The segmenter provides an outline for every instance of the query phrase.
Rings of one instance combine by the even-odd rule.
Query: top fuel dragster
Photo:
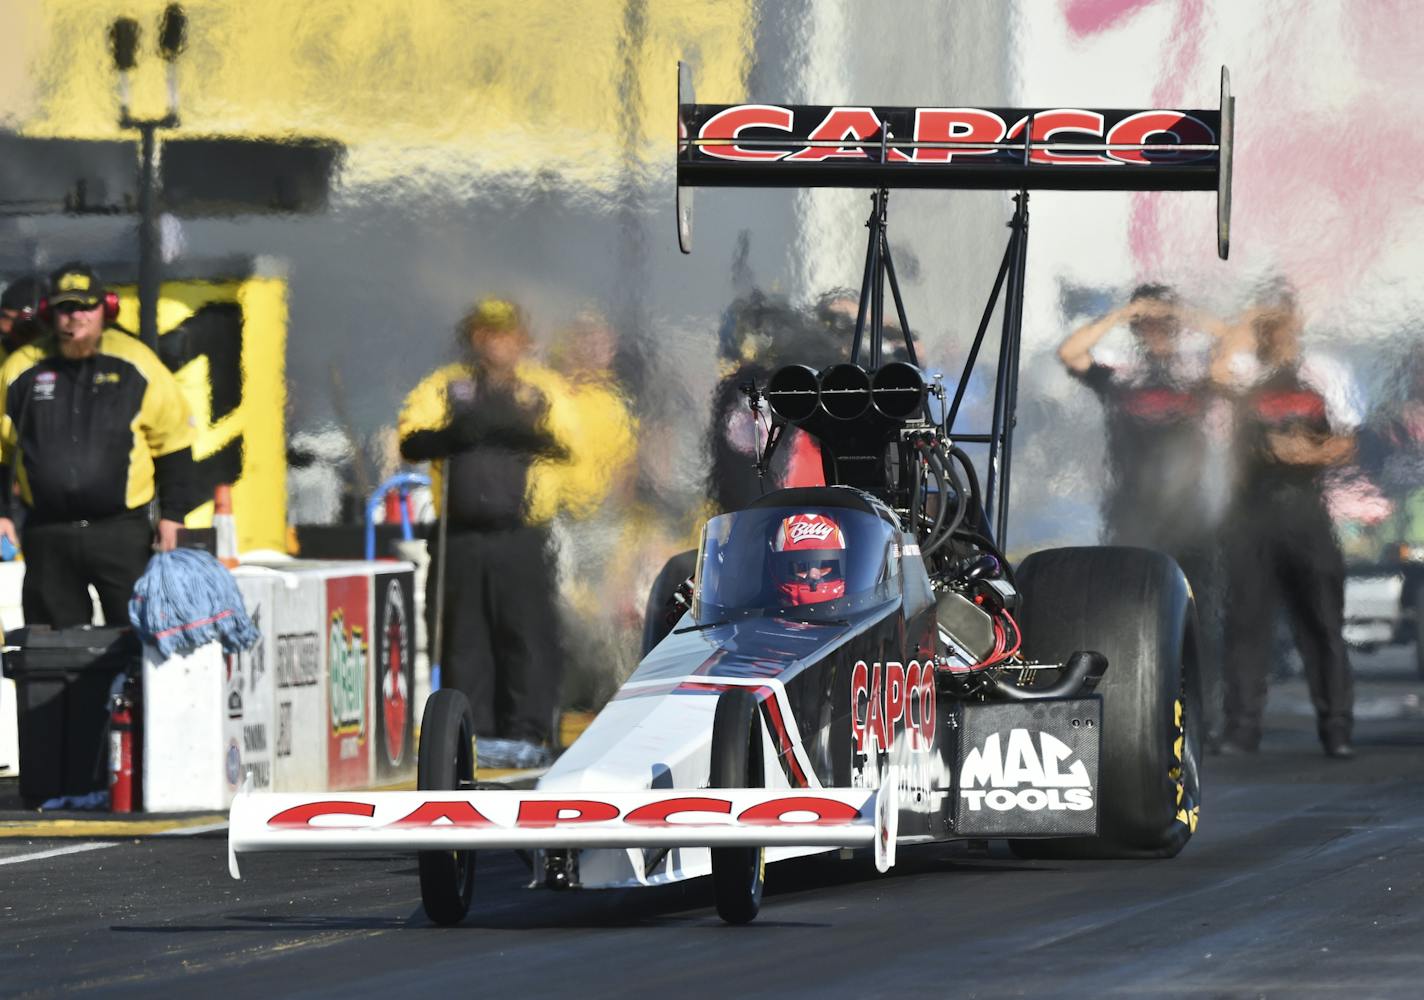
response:
[[[838,848],[870,847],[881,870],[893,864],[897,846],[961,838],[1006,838],[1024,856],[1172,857],[1195,831],[1201,799],[1195,617],[1190,587],[1172,559],[1146,550],[1102,547],[1038,551],[1014,567],[1004,558],[1031,189],[1216,190],[1220,255],[1226,257],[1233,111],[1225,69],[1217,110],[696,105],[686,70],[679,66],[677,210],[681,249],[691,250],[691,188],[698,186],[852,186],[872,189],[864,279],[850,359],[822,370],[788,365],[748,392],[748,404],[772,417],[762,467],[792,425],[820,444],[826,486],[779,490],[705,524],[687,608],[588,728],[529,791],[476,789],[476,748],[469,706],[459,691],[438,690],[426,704],[420,736],[417,792],[240,794],[232,805],[228,853],[234,877],[242,854],[264,850],[415,850],[426,912],[438,923],[458,923],[471,904],[477,850],[520,850],[539,885],[592,888],[648,885],[711,874],[718,913],[731,923],[751,920],[759,909],[767,862]],[[992,291],[953,395],[920,371],[885,231],[892,187],[975,187],[1017,190],[1009,237]],[[991,428],[972,434],[955,421],[999,300],[1003,305]],[[910,362],[883,363],[887,284]],[[970,442],[989,446],[984,481],[960,446]],[[649,612],[662,616],[671,592],[653,594]]]

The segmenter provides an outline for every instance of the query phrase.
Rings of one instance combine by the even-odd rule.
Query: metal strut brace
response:
[[[1017,207],[1012,224],[1016,229],[1005,297],[1000,353],[996,375],[994,411],[989,444],[989,457],[985,499],[985,512],[994,518],[997,545],[1002,549],[1006,542],[1009,495],[1009,477],[1012,458],[1012,437],[1015,424],[1022,325],[1022,309],[1028,226],[1027,193],[1022,191],[1015,199]]]
[[[987,301],[972,345],[961,374],[954,398],[944,424],[944,433],[960,441],[973,441],[982,436],[986,442],[988,437],[980,434],[970,436],[953,434],[958,413],[971,378],[994,310],[997,304],[1011,263],[1015,256],[1020,230],[1010,224],[1011,232],[992,290]]]
[[[766,478],[770,471],[771,461],[781,442],[785,427],[783,423],[777,420],[771,420],[767,433],[767,439],[763,448],[756,458],[755,466],[762,495],[766,493]],[[749,381],[739,386],[740,391],[747,397],[747,405],[752,412],[756,430],[760,432],[762,411],[761,402],[763,398],[754,381]]]
[[[874,371],[884,362],[884,290],[887,279],[903,336],[909,361],[918,366],[918,359],[887,237],[888,189],[880,188],[871,194],[872,209],[866,224],[869,231],[857,318],[850,359],[852,364],[860,364],[861,351],[868,320],[870,336],[868,369]]]

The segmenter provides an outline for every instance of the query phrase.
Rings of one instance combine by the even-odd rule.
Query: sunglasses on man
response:
[[[59,315],[70,315],[81,312],[91,312],[99,308],[101,304],[100,302],[95,302],[91,304],[86,304],[74,302],[66,302],[53,307],[53,312]]]

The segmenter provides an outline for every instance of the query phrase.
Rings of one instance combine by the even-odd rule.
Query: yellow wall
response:
[[[239,407],[216,422],[212,420],[207,357],[196,358],[175,373],[194,415],[198,431],[193,456],[199,462],[239,437],[243,442],[243,474],[233,486],[233,503],[237,522],[239,552],[261,549],[286,550],[286,466],[284,416],[286,399],[284,362],[287,320],[286,283],[279,278],[250,278],[242,281],[168,282],[162,285],[158,314],[159,335],[169,332],[208,302],[237,302],[243,314],[242,397]],[[119,323],[127,329],[138,329],[138,304],[133,286],[119,286],[120,302]],[[211,500],[193,511],[185,521],[189,527],[211,527],[213,508]]]
[[[178,62],[183,136],[306,137],[334,140],[346,148],[341,180],[347,187],[398,180],[467,184],[507,172],[555,175],[564,182],[607,192],[626,175],[630,153],[640,170],[671,173],[677,60],[695,64],[699,92],[732,102],[743,94],[751,56],[755,0],[187,0],[190,45]],[[0,125],[34,137],[97,139],[133,138],[119,129],[116,77],[107,48],[108,26],[119,15],[136,17],[142,30],[139,68],[133,74],[132,113],[158,117],[166,110],[165,66],[154,50],[158,19],[168,0],[0,0],[7,35],[6,56],[0,59]],[[237,296],[246,316],[244,400],[241,411],[214,425],[206,421],[206,378],[198,362],[179,374],[200,417],[198,459],[243,434],[247,475],[234,487],[241,546],[282,548],[285,542],[284,360],[286,304],[284,283],[255,279],[239,283],[165,283],[159,330],[169,330],[209,297]],[[629,48],[628,8],[644,12],[640,42]],[[136,330],[136,303],[125,288],[123,325]],[[621,97],[630,67],[637,86],[630,100]],[[189,523],[207,523],[204,508]]]
[[[464,175],[475,171],[553,171],[569,180],[601,187],[614,181],[628,135],[618,94],[625,66],[625,0],[194,0],[188,3],[190,45],[178,62],[184,135],[308,135],[337,140],[349,148],[344,179],[356,183],[386,180],[412,173]],[[168,0],[8,0],[28,27],[24,49],[30,93],[16,81],[11,112],[26,135],[86,138],[118,138],[115,77],[107,50],[106,27],[119,13],[136,17],[143,29],[140,63],[134,75],[134,113],[160,115],[165,107],[164,67],[153,51],[157,20]],[[670,170],[676,60],[696,61],[699,91],[729,102],[740,98],[750,57],[753,0],[645,0],[643,41],[631,58],[640,82],[634,105],[634,152],[649,167]]]

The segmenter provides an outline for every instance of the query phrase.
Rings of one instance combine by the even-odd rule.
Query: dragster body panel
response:
[[[776,617],[759,617],[698,629],[689,617],[652,651],[575,744],[566,751],[539,782],[539,791],[694,789],[706,786],[710,766],[712,724],[718,696],[732,686],[753,690],[762,706],[764,788],[878,788],[892,765],[899,769],[899,835],[926,840],[946,836],[949,776],[941,737],[951,729],[928,716],[950,708],[934,695],[934,607],[921,598],[919,615],[907,626],[900,599],[835,622],[804,622]],[[711,862],[706,848],[682,848],[660,853],[633,848],[580,850],[577,883],[587,888],[650,884],[707,873]],[[829,848],[768,848],[769,861]]]

